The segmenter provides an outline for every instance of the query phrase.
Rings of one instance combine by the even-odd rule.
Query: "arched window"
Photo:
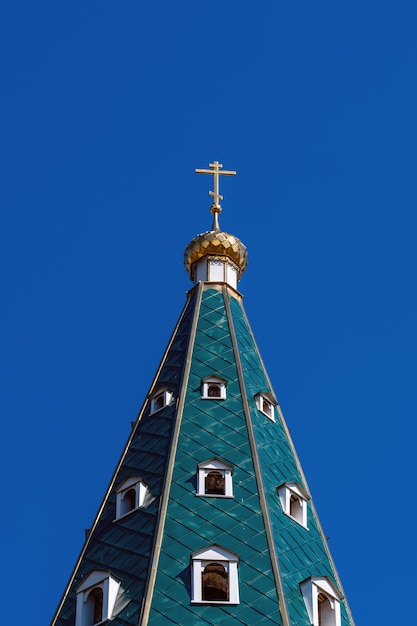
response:
[[[129,477],[122,482],[116,492],[116,519],[117,519],[135,510],[144,505],[145,497],[148,490],[147,484],[139,477]]]
[[[126,513],[131,511],[136,508],[136,491],[133,487],[124,493],[124,494],[122,498],[122,509],[121,513],[122,515]]]
[[[238,568],[239,556],[218,545],[215,544],[191,554],[191,563],[192,603],[223,604],[239,604]]]
[[[208,385],[208,394],[207,392],[208,397],[213,398],[220,398],[221,396],[221,390],[220,385],[215,383],[212,383]]]
[[[90,611],[92,619],[91,623],[92,625],[100,623],[103,619],[103,591],[101,587],[96,587],[88,594],[87,604],[90,605]]]
[[[303,523],[303,506],[300,498],[292,493],[290,496],[290,509],[289,513],[291,517],[292,517],[301,524]]]
[[[209,471],[205,478],[205,494],[221,495],[225,495],[225,479],[224,472],[216,471]]]
[[[325,594],[319,592],[318,597],[318,626],[327,626],[325,625],[334,623],[331,621],[333,613],[330,601]]]
[[[229,602],[229,576],[225,566],[220,563],[208,563],[202,572],[202,600],[211,601],[222,601]]]
[[[211,459],[198,465],[197,486],[197,495],[201,496],[216,497],[233,497],[233,489],[232,478],[233,470],[232,466],[218,459]]]
[[[154,411],[158,411],[160,409],[164,407],[164,397],[162,393],[161,395],[157,396],[154,401]]]

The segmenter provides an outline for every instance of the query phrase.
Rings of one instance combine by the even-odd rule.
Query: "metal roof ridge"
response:
[[[256,478],[259,488],[259,499],[264,521],[267,540],[270,552],[270,557],[276,585],[279,602],[279,609],[284,626],[291,626],[281,576],[278,557],[273,536],[272,525],[269,516],[268,506],[266,501],[259,458],[251,419],[239,349],[234,325],[232,312],[228,298],[228,293],[225,287],[223,292],[226,311],[235,357],[244,412],[245,414],[248,434],[255,471]]]

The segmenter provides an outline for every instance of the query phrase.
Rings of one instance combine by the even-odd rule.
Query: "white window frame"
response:
[[[226,400],[226,384],[227,384],[225,380],[214,375],[203,378],[201,384],[201,398],[205,400]],[[219,386],[220,392],[220,396],[218,397],[209,396],[208,394],[210,385],[215,385]]]
[[[113,612],[120,587],[120,580],[113,576],[110,572],[98,570],[93,570],[76,589],[76,615],[75,626],[93,626],[93,622],[90,618],[89,611],[88,600],[91,592],[96,588],[101,588],[103,595],[102,621],[95,624],[95,625],[104,623],[113,617]]]
[[[322,576],[314,576],[303,581],[300,585],[301,592],[305,603],[310,621],[312,626],[319,626],[319,595],[324,594],[329,601],[331,612],[321,620],[321,626],[341,626],[341,619],[340,600],[343,598],[338,590],[328,577]]]
[[[173,393],[167,388],[161,388],[163,389],[158,389],[154,391],[150,398],[150,415],[158,412],[171,403],[173,397]],[[161,396],[163,400],[161,406],[158,406]]]
[[[286,482],[277,488],[278,493],[283,511],[287,515],[306,529],[308,528],[308,509],[307,502],[310,498],[309,496],[299,483],[293,482]],[[296,516],[292,515],[291,510],[291,496],[297,498],[300,504],[300,515]]]
[[[116,520],[129,514],[143,506],[145,497],[148,490],[148,484],[139,477],[129,477],[122,482],[116,493]],[[131,489],[135,489],[135,507],[124,512],[123,500],[126,495]]]
[[[196,495],[206,497],[229,498],[233,498],[233,479],[232,481],[233,470],[232,466],[219,459],[214,458],[201,463],[197,467],[197,491]],[[225,484],[225,494],[213,494],[205,493],[205,480],[207,476],[212,471],[218,471],[224,476]]]
[[[277,402],[271,393],[265,393],[261,392],[255,395],[255,399],[258,410],[265,415],[269,419],[274,422],[276,421],[275,414],[275,408],[278,404]],[[270,407],[270,411],[265,409],[265,402]]]
[[[238,572],[239,556],[216,544],[215,544],[191,554],[191,577],[192,597],[191,602],[195,604],[206,604],[215,605],[224,604],[231,605],[239,604],[239,593]],[[221,600],[211,601],[202,599],[202,575],[206,566],[212,563],[218,563],[222,565],[228,573],[229,579],[229,600]]]

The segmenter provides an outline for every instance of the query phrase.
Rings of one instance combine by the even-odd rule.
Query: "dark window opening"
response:
[[[224,566],[219,563],[209,563],[204,569],[202,576],[202,600],[211,601],[229,601],[229,576]]]
[[[127,491],[123,497],[123,512],[126,513],[136,508],[136,490],[137,489],[133,488]]]
[[[155,411],[160,409],[164,407],[164,394],[162,394],[160,395],[154,399],[154,409]]]
[[[93,604],[93,620],[92,624],[100,623],[103,619],[103,590],[99,587],[93,589],[89,595],[88,600],[91,600]]]
[[[216,384],[209,384],[208,389],[208,394],[207,392],[208,397],[218,398],[221,397],[221,392],[220,385]]]
[[[218,471],[210,471],[205,478],[205,493],[210,494],[225,495],[225,479],[224,474]]]
[[[269,402],[264,398],[262,400],[262,408],[263,412],[270,416],[272,413],[272,404]]]

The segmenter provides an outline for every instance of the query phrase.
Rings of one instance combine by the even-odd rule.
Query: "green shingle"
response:
[[[167,386],[174,393],[174,402],[151,416],[147,402],[122,458],[71,583],[68,597],[64,601],[56,622],[57,626],[75,626],[75,589],[92,569],[106,569],[121,579],[123,589],[112,624],[119,626],[138,626],[148,583],[153,555],[158,555],[155,583],[150,595],[149,626],[189,626],[238,625],[253,626],[282,625],[277,588],[282,584],[291,626],[306,626],[308,618],[299,584],[311,575],[324,575],[337,582],[319,525],[309,504],[308,530],[283,513],[276,487],[287,481],[303,483],[302,475],[284,424],[278,414],[274,423],[258,410],[255,400],[256,393],[272,391],[239,298],[206,285],[199,302],[197,289],[190,294],[178,326],[151,389]],[[201,605],[191,603],[191,553],[216,543],[239,556],[238,568],[240,601],[238,605]],[[233,467],[233,498],[196,496],[197,465],[213,458],[219,458]],[[139,476],[148,483],[151,496],[145,507],[115,521],[116,488],[129,476]],[[201,399],[201,380],[214,374],[227,382],[226,400]],[[352,626],[342,601],[342,626]],[[161,549],[154,552],[158,527],[161,531]],[[172,481],[165,481],[172,460]],[[161,515],[161,504],[166,501],[166,516]],[[183,413],[177,412],[184,397]],[[173,436],[178,424],[178,440]],[[275,546],[272,556],[269,541]],[[278,558],[275,568],[274,551]],[[195,321],[195,336],[191,333]]]

